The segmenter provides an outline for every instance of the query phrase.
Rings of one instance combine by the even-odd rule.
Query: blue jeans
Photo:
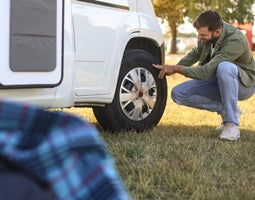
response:
[[[217,69],[216,76],[215,76],[208,80],[190,80],[180,84],[173,88],[172,93],[172,99],[178,104],[196,108],[206,110],[213,112],[217,112],[219,114],[224,115],[223,123],[228,122],[232,122],[239,126],[239,117],[237,104],[239,100],[245,100],[249,98],[253,95],[255,91],[255,87],[245,87],[240,81],[238,75],[238,67],[234,64],[230,62],[224,61],[219,64]]]

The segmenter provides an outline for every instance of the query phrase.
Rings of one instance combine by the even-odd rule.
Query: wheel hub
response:
[[[142,98],[143,96],[143,91],[139,91],[138,94],[138,98]]]
[[[134,121],[139,121],[144,119],[149,116],[153,109],[157,98],[157,93],[156,82],[152,74],[147,69],[139,67],[140,68],[135,68],[128,72],[124,78],[121,84],[121,88],[119,97],[120,99],[120,105],[122,110],[126,116],[130,119]]]

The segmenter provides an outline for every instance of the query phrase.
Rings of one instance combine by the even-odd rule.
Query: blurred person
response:
[[[114,160],[107,148],[97,129],[90,123],[68,113],[48,111],[29,105],[18,104],[0,100],[0,195],[0,199],[23,200],[82,200],[130,200],[131,198],[116,168]]]
[[[181,74],[192,79],[176,86],[172,91],[171,96],[174,102],[183,105],[199,109],[207,110],[213,112],[217,112],[222,118],[221,125],[215,129],[221,131],[220,138],[228,140],[236,140],[240,139],[239,118],[242,112],[238,107],[238,100],[245,100],[251,97],[255,91],[255,62],[246,37],[239,29],[225,22],[217,11],[210,10],[206,10],[197,17],[193,24],[197,31],[198,35],[198,39],[197,46],[195,47],[175,65],[160,65],[154,64],[153,66],[160,70],[158,78],[162,78],[167,75],[171,75],[177,73]],[[199,66],[190,67],[197,62]]]

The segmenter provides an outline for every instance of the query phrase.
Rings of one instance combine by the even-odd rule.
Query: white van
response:
[[[152,67],[152,63],[164,64],[164,50],[163,37],[154,12],[151,0],[3,0],[0,7],[0,61],[1,65],[0,72],[0,97],[12,101],[33,104],[45,108],[91,107],[98,122],[106,130],[118,131],[122,129],[142,131],[155,126],[161,118],[164,111],[167,97],[167,86],[166,79],[161,80],[157,78],[158,71]]]

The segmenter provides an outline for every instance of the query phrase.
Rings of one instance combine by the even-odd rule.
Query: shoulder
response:
[[[245,36],[241,31],[240,29],[228,23],[224,22],[223,23],[223,37],[225,38],[236,39],[245,38]]]

